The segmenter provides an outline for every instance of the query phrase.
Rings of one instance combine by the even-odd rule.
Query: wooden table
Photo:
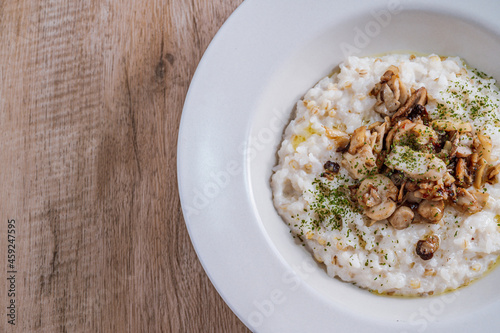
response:
[[[246,328],[228,308],[210,283],[197,258],[186,231],[177,191],[176,166],[176,142],[183,103],[191,78],[204,51],[221,25],[242,0],[82,1],[69,0],[35,1],[18,0],[0,2],[0,124],[1,128],[0,171],[0,279],[1,332],[247,332]],[[15,313],[15,326],[8,323],[10,313]]]

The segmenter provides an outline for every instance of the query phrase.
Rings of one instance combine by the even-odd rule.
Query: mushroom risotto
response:
[[[457,57],[389,55],[382,57],[349,57],[336,73],[323,79],[298,102],[295,116],[286,129],[271,183],[275,207],[290,228],[294,237],[310,250],[317,261],[325,264],[328,275],[380,293],[403,295],[430,295],[458,288],[483,275],[496,261],[500,251],[500,185],[497,180],[500,169],[500,94],[494,80],[483,73],[468,67]]]

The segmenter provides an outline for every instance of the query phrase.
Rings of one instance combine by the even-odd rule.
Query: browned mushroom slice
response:
[[[405,104],[398,109],[396,113],[392,116],[392,120],[394,120],[401,117],[406,117],[409,113],[414,105],[419,104],[424,106],[427,102],[427,92],[425,87],[421,87],[412,94],[408,99]]]
[[[446,188],[446,190],[448,194],[448,198],[452,203],[456,203],[457,201],[457,187],[454,183],[452,184]]]
[[[385,219],[392,215],[396,207],[395,201],[397,193],[397,188],[388,177],[379,174],[377,175],[371,176],[362,181],[357,191],[358,202],[364,209],[364,213],[371,219],[376,221]]]
[[[486,172],[487,172],[487,169],[488,165],[485,159],[481,158],[477,164],[474,182],[473,184],[476,189],[478,189],[482,188],[486,181],[488,176]]]
[[[457,161],[455,171],[455,176],[457,185],[463,187],[467,187],[471,185],[471,178],[469,172],[467,168],[467,164],[465,158],[458,158]]]
[[[420,198],[415,195],[415,191],[411,191],[413,192],[407,192],[406,198],[406,202],[418,204],[419,203],[422,201],[422,198]]]
[[[362,126],[355,130],[351,137],[348,151],[343,154],[343,158],[341,162],[343,167],[346,168],[351,176],[356,179],[360,179],[367,175],[374,174],[377,169],[376,158],[373,151],[376,141],[378,135],[377,132],[371,133],[366,128],[366,126]]]
[[[405,189],[410,192],[413,192],[419,189],[418,182],[416,181],[408,181],[405,186]]]
[[[466,133],[462,134],[458,131],[454,131],[451,140],[451,148],[449,156],[451,158],[456,156],[460,158],[469,157],[473,152],[472,150],[473,138],[471,133]]]
[[[414,213],[410,208],[405,206],[400,206],[402,207],[397,208],[395,212],[387,219],[396,230],[401,230],[406,228],[409,227],[413,220],[415,214]]]
[[[473,145],[480,158],[484,158],[487,162],[490,162],[491,151],[492,147],[492,142],[490,137],[479,133],[476,135],[477,139],[477,140],[474,141]]]
[[[406,183],[406,181],[404,181],[401,185],[399,190],[398,193],[396,202],[399,203],[403,202],[404,198],[404,191]]]
[[[422,87],[415,91],[415,94],[419,97],[414,105],[416,104],[424,106],[427,104],[428,98],[427,91],[425,87]]]
[[[400,94],[399,101],[401,105],[404,105],[408,99],[409,97],[408,91],[406,87],[400,79],[399,82],[399,88]]]
[[[418,210],[417,210],[420,215],[428,220],[433,223],[436,223],[440,221],[443,216],[444,212],[444,201],[437,201],[423,200],[419,205]]]
[[[455,207],[459,210],[465,213],[473,214],[478,212],[482,210],[486,204],[489,196],[488,194],[477,191],[472,191],[470,192],[463,188],[459,187],[457,189],[457,196],[455,204]]]
[[[378,154],[382,151],[384,143],[384,137],[388,127],[390,126],[390,122],[388,117],[387,116],[384,123],[377,122],[375,126],[370,126],[369,129],[373,130],[375,135],[375,133],[377,134],[375,143],[373,147],[374,152]]]
[[[365,194],[370,193],[375,189],[379,197],[383,200],[391,199],[396,200],[398,189],[389,178],[380,174],[370,176],[363,180],[359,186],[357,191],[358,199],[359,204],[364,207],[373,207],[366,204],[366,199]]]
[[[350,138],[348,134],[344,132],[337,129],[330,128],[324,127],[325,129],[325,133],[326,137],[334,141],[336,145],[337,150],[339,149],[343,149],[347,147],[350,141]]]
[[[408,115],[407,114],[407,119],[408,119],[414,122],[420,122],[427,126],[429,125],[429,115],[424,105],[416,104],[411,109]]]
[[[377,170],[376,159],[373,153],[371,146],[367,144],[357,151],[356,154],[351,154],[347,152],[343,154],[343,158],[341,164],[349,173],[354,179],[361,179],[367,175],[374,174]]]
[[[389,199],[389,200],[384,201],[380,204],[369,208],[364,211],[365,215],[372,219],[373,220],[377,221],[386,219],[391,216],[394,212],[397,206],[395,202]]]
[[[366,126],[361,126],[354,131],[351,137],[350,144],[348,152],[351,154],[356,154],[357,150],[367,143],[366,128]]]
[[[475,190],[471,190],[473,191],[470,191],[474,196],[476,199],[481,210],[485,207],[487,203],[489,198],[489,194],[481,191]]]
[[[442,180],[430,182],[423,182],[419,183],[419,190],[413,192],[416,197],[428,200],[437,201],[444,200],[448,200],[448,194],[445,188],[444,184]]]
[[[448,172],[446,172],[443,178],[443,182],[445,186],[450,186],[455,182],[455,178]]]
[[[360,201],[363,202],[364,206],[368,207],[372,207],[377,205],[381,203],[382,202],[382,198],[381,198],[377,188],[375,187],[371,184],[369,184],[368,187],[368,191],[361,196]]]
[[[436,235],[432,235],[428,237],[427,237],[423,240],[419,240],[417,243],[416,248],[416,252],[419,257],[424,260],[430,260],[433,256],[435,252],[439,249],[439,245],[440,241],[438,236]]]
[[[388,70],[383,74],[379,83],[377,83],[370,93],[371,95],[376,96],[377,100],[374,106],[374,110],[379,113],[385,115],[389,115],[395,112],[400,106],[406,102],[408,94],[407,90],[405,86],[398,77],[399,69],[394,66],[390,66]]]
[[[375,129],[378,126],[382,125],[383,123],[379,121],[377,121],[373,123],[369,125],[368,125],[367,129],[371,131]]]
[[[387,84],[383,86],[383,89],[381,94],[380,94],[382,97],[382,101],[385,103],[380,106],[383,107],[375,110],[378,112],[384,114],[390,114],[397,110],[398,109],[400,105],[399,98],[399,85],[397,85],[395,90],[392,90],[390,86]],[[388,111],[386,112],[382,111],[384,107]]]
[[[385,143],[386,151],[390,153],[391,147],[395,133],[398,131],[398,125],[394,125],[389,131],[385,139]]]
[[[321,176],[326,178],[329,180],[333,180],[340,170],[340,166],[337,162],[327,161],[324,165],[324,171],[321,175]]]
[[[391,65],[383,75],[381,78],[381,82],[384,83],[390,81],[394,76],[398,76],[399,74],[399,68],[393,65]]]
[[[497,166],[492,167],[488,170],[487,181],[487,182],[491,184],[495,184],[498,183],[498,176],[500,172],[500,164],[495,165]]]
[[[479,161],[480,160],[479,157],[478,153],[474,152],[469,156],[468,160],[469,162],[469,170],[471,170],[471,172],[475,172],[477,169]]]

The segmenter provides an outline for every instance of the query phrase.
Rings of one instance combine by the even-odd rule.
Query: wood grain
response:
[[[54,0],[41,2],[21,0],[0,2],[0,173],[0,279],[7,280],[7,221],[15,218],[16,246],[16,326],[7,324],[8,281],[0,285],[0,332],[244,332],[248,331],[224,303],[208,280],[194,252],[185,227],[177,192],[176,165],[176,142],[183,103],[191,78],[204,51],[219,28],[242,0],[146,1],[80,1]]]

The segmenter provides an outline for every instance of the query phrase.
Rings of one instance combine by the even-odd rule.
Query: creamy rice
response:
[[[426,87],[428,96],[427,110],[431,118],[438,118],[444,109],[453,110],[455,116],[472,124],[475,130],[489,135],[493,141],[492,160],[500,157],[500,133],[498,125],[499,91],[493,79],[467,67],[461,59],[454,57],[443,58],[438,56],[416,57],[412,55],[389,55],[379,58],[364,58],[350,57],[341,65],[338,73],[323,79],[297,103],[296,116],[287,127],[279,153],[279,162],[272,177],[274,205],[295,236],[310,250],[317,261],[325,264],[328,275],[380,293],[411,295],[433,294],[458,288],[483,275],[495,262],[500,252],[500,183],[484,186],[490,196],[484,210],[471,215],[460,212],[448,204],[440,223],[414,223],[404,230],[396,230],[385,220],[368,226],[364,215],[353,205],[346,204],[347,197],[325,195],[338,187],[356,183],[343,167],[333,181],[326,181],[321,177],[326,161],[341,163],[343,153],[337,152],[337,143],[328,136],[329,129],[337,129],[351,134],[360,126],[383,120],[382,116],[373,110],[377,99],[369,93],[390,65],[399,67],[399,77],[406,87],[416,89]],[[440,236],[440,248],[430,260],[423,260],[415,253],[415,244],[430,232]],[[323,204],[330,215],[341,217],[321,219],[317,214]]]

